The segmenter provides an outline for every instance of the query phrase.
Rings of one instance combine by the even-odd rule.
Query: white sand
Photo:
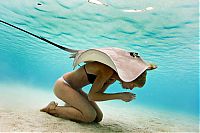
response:
[[[147,132],[145,133],[154,132],[199,132],[199,128],[198,119],[192,116],[187,116],[180,114],[176,114],[171,112],[167,112],[163,111],[150,109],[146,107],[139,107],[137,106],[129,107],[129,104],[125,103],[119,107],[119,105],[110,105],[113,103],[107,102],[98,103],[104,114],[103,121],[98,124],[88,124],[78,123],[63,119],[54,117],[47,114],[39,111],[39,109],[47,105],[52,100],[58,101],[58,99],[54,97],[53,92],[42,91],[36,88],[19,85],[1,84],[0,87],[0,132],[88,132],[133,132],[140,133]],[[60,101],[59,104],[63,104]]]

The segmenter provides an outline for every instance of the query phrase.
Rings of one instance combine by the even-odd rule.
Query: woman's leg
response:
[[[95,110],[87,99],[78,92],[67,85],[61,80],[57,80],[55,85],[54,92],[57,97],[70,105],[71,106],[56,106],[56,104],[55,102],[51,102],[47,107],[41,110],[55,116],[76,121],[87,122],[93,122],[95,119],[97,114]]]
[[[89,101],[88,99],[88,95],[83,91],[80,91],[80,94],[84,96],[90,103],[93,107],[95,110],[97,114],[96,118],[95,118],[94,122],[100,122],[101,121],[103,117],[103,113],[102,112],[98,106],[94,101]]]

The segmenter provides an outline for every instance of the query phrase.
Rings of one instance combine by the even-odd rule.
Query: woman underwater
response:
[[[54,94],[60,99],[66,103],[65,106],[58,106],[58,104],[53,101],[44,108],[40,110],[54,116],[63,118],[75,121],[88,123],[93,122],[100,122],[103,117],[103,113],[95,102],[95,101],[99,101],[114,100],[116,99],[128,102],[136,98],[135,94],[128,92],[114,93],[110,94],[108,93],[104,93],[107,88],[117,80],[119,81],[124,89],[129,89],[131,90],[136,87],[140,88],[144,86],[146,79],[147,70],[151,70],[156,68],[156,66],[151,64],[137,76],[137,78],[132,81],[128,82],[123,81],[119,76],[117,72],[107,65],[96,61],[92,61],[94,62],[87,63],[83,66],[76,70],[65,74],[60,78],[56,82],[54,88]],[[85,85],[93,84],[88,94],[81,90]],[[143,63],[140,62],[136,62],[140,65],[139,66]],[[129,71],[127,67],[125,71]],[[126,60],[127,64],[129,62]],[[139,70],[134,70],[137,71]]]
[[[63,50],[75,54],[71,57],[76,59],[75,61],[82,57],[82,62],[88,61],[91,63],[87,63],[82,67],[74,71],[65,74],[55,82],[54,91],[55,95],[60,99],[66,103],[65,106],[58,106],[58,104],[54,102],[49,103],[45,108],[40,110],[54,116],[76,121],[89,123],[92,122],[99,122],[102,120],[103,116],[102,112],[94,101],[101,101],[118,99],[123,101],[128,102],[136,98],[135,94],[127,92],[116,93],[112,94],[104,93],[108,86],[112,84],[117,80],[121,83],[123,88],[131,90],[136,87],[140,87],[144,86],[146,79],[147,70],[157,69],[157,66],[144,62],[137,53],[132,52],[128,52],[118,48],[105,48],[89,50],[75,50],[61,46],[50,41],[42,37],[29,32],[6,22],[0,19],[0,23],[2,23],[19,30],[48,43],[59,48]],[[89,84],[93,84],[88,94],[82,91],[82,87],[83,87]],[[85,60],[83,56],[81,56],[85,54]]]

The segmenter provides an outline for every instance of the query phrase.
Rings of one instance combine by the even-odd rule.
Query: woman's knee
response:
[[[94,122],[98,122],[102,121],[103,117],[103,113],[101,112],[102,113],[98,113],[94,121]]]
[[[103,117],[103,113],[101,112],[102,113],[97,113],[96,111],[92,113],[89,114],[91,115],[87,115],[84,117],[86,122],[98,122],[102,121]]]
[[[91,110],[83,113],[82,111],[84,117],[84,121],[88,123],[92,122],[96,119],[97,115],[97,114],[95,110],[96,109],[91,109]]]

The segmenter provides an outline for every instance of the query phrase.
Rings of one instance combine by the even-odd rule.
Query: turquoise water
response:
[[[104,1],[110,6],[97,5],[87,2],[87,0],[51,0],[47,1],[43,0],[31,0],[27,1],[21,0],[8,0],[0,2],[0,19],[10,23],[62,45],[70,48],[79,49],[83,49],[105,47],[117,47],[132,51],[137,51],[146,60],[153,62],[158,65],[158,69],[154,71],[148,72],[147,83],[142,89],[135,89],[133,92],[137,94],[137,99],[129,103],[122,103],[133,106],[137,104],[153,108],[157,108],[190,114],[197,116],[199,113],[199,65],[199,41],[198,20],[199,16],[198,5],[198,1],[191,1],[187,0],[177,1],[166,1],[162,0],[158,1],[153,0],[141,1],[137,0],[133,1],[108,0]],[[51,90],[55,80],[64,73],[72,70],[72,59],[69,59],[69,54],[59,49],[22,32],[0,23],[0,83],[18,83],[31,85],[36,87],[41,87],[47,90]],[[123,91],[120,86],[116,83],[108,89],[108,92],[118,92]],[[128,12],[124,10],[132,10],[137,8],[138,12]],[[141,10],[146,8],[151,6],[151,10]],[[114,102],[120,104],[120,100]],[[89,87],[84,88],[87,92]],[[7,88],[11,90],[16,88]]]

